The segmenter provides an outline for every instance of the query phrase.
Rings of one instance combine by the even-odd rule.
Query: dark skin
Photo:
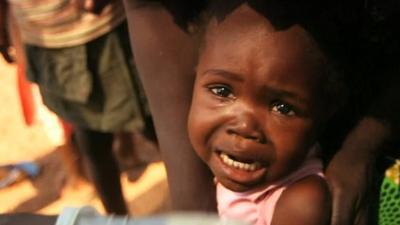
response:
[[[152,110],[159,139],[164,139],[159,142],[166,161],[173,203],[176,209],[183,210],[187,208],[200,210],[215,208],[213,187],[210,183],[212,177],[191,152],[193,151],[188,142],[186,132],[183,126],[188,112],[189,98],[193,81],[193,67],[196,56],[194,51],[197,47],[191,36],[186,33],[179,21],[179,10],[169,10],[173,3],[166,6],[158,3],[146,3],[145,1],[125,0],[126,9],[131,35],[132,44],[141,78]],[[366,178],[372,176],[371,165],[375,164],[375,156],[380,153],[382,148],[390,137],[392,132],[391,128],[383,124],[380,120],[373,117],[365,117],[353,128],[328,166],[326,175],[332,194],[333,207],[331,225],[338,225],[365,224],[369,213],[364,208],[371,199],[367,192],[374,181]],[[178,174],[190,171],[198,177],[194,183],[188,182],[187,176]],[[176,155],[182,156],[184,160],[180,160],[179,165],[173,165]],[[360,151],[365,157],[358,158]],[[167,101],[171,107],[163,106]],[[180,124],[180,128],[176,130],[176,123]],[[348,171],[354,171],[350,177]],[[192,196],[189,198],[184,198],[180,196]],[[174,124],[170,121],[174,117]],[[373,145],[367,144],[371,141]],[[357,176],[358,180],[352,178]]]
[[[112,133],[108,133],[100,132],[88,129],[82,127],[74,126],[78,146],[82,153],[84,159],[88,166],[88,171],[96,190],[105,209],[109,213],[123,215],[128,213],[123,196],[118,165],[112,151],[113,135]]]
[[[166,167],[168,175],[168,181],[171,193],[172,202],[176,210],[185,210],[216,211],[214,184],[212,180],[212,174],[196,155],[191,147],[186,130],[186,124],[190,103],[192,87],[194,80],[194,67],[196,60],[195,40],[187,33],[177,26],[172,15],[163,6],[156,4],[137,5],[135,1],[125,1],[132,43],[134,47],[134,54],[137,67],[146,94],[148,98],[153,117],[160,148]]]
[[[391,135],[391,130],[378,119],[371,117],[364,117],[358,124],[348,135],[341,148],[335,155],[329,164],[326,170],[326,174],[333,198],[332,225],[353,224],[360,225],[369,224],[370,220],[368,216],[374,209],[368,207],[374,202],[377,190],[372,189],[373,184],[376,174],[375,168],[377,155],[381,153]],[[344,176],[348,171],[352,171],[352,174],[360,174],[357,176]]]
[[[191,36],[185,32],[180,23],[176,22],[180,15],[179,10],[169,10],[165,5],[134,0],[125,0],[126,9],[136,61],[153,114],[157,135],[160,140],[160,146],[165,155],[168,171],[173,203],[177,209],[215,210],[214,190],[212,182],[212,175],[196,156],[189,143],[185,127],[190,101],[191,90],[194,80],[194,67],[196,60],[196,50],[197,46]],[[333,197],[332,225],[359,225],[366,224],[368,212],[365,208],[371,199],[367,192],[373,181],[366,178],[372,176],[373,171],[370,166],[375,164],[376,157],[393,133],[392,129],[375,117],[364,117],[351,131],[328,166],[326,173]],[[4,224],[25,224],[27,220],[32,223],[33,218],[25,217],[25,223],[14,220]],[[56,218],[51,220],[40,224],[54,224]],[[178,165],[172,164],[178,160]],[[348,171],[353,171],[350,177]],[[0,218],[11,217],[4,215]],[[159,54],[162,49],[163,56]],[[177,155],[182,156],[181,161]],[[356,176],[359,180],[353,179]]]
[[[328,76],[322,72],[325,58],[307,32],[301,26],[294,26],[282,31],[276,32],[269,20],[250,8],[247,4],[243,4],[218,23],[214,17],[207,28],[204,45],[197,68],[196,78],[188,125],[190,139],[197,153],[210,167],[219,183],[231,190],[238,192],[248,191],[267,186],[288,175],[299,167],[314,144],[320,128],[329,115],[323,110],[326,106],[321,98],[321,84]],[[309,176],[287,187],[276,205],[277,210],[274,214],[272,224],[313,224],[317,225],[328,224],[330,212],[330,196],[327,183],[317,176]]]

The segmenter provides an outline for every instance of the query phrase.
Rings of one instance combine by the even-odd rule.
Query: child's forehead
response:
[[[223,35],[228,35],[252,30],[257,29],[261,31],[262,30],[267,33],[275,32],[275,29],[268,19],[258,13],[253,9],[246,4],[243,4],[224,17],[223,19],[218,19],[215,17],[212,18],[207,28],[207,32],[208,36]]]
[[[221,21],[214,19],[210,22],[206,35],[204,48],[202,52],[202,56],[206,53],[206,58],[202,57],[200,62],[205,59],[213,64],[230,61],[231,63],[236,64],[241,61],[256,62],[264,63],[266,59],[277,58],[282,59],[288,62],[294,62],[286,64],[296,67],[295,64],[308,64],[312,67],[325,61],[324,56],[311,36],[300,25],[294,25],[284,30],[276,30],[264,15],[259,14],[244,4]]]
[[[275,29],[265,16],[260,14],[249,7],[245,5],[235,10],[220,21],[214,19],[211,21],[206,34],[205,45],[200,58],[198,67],[198,71],[206,71],[212,69],[219,69],[239,74],[246,74],[249,78],[256,74],[264,74],[273,73],[276,79],[285,79],[290,75],[296,74],[305,78],[303,80],[314,79],[324,68],[325,62],[325,58],[323,54],[305,30],[300,25],[294,25],[282,30]]]
[[[283,30],[277,30],[272,24],[266,15],[261,14],[246,4],[242,4],[222,19],[218,20],[214,16],[211,20],[206,30],[205,45],[214,43],[218,45],[224,45],[233,44],[235,47],[238,44],[242,44],[246,42],[258,41],[265,42],[276,42],[278,39],[280,43],[285,43],[280,47],[286,47],[295,44],[303,50],[307,50],[318,49],[317,45],[310,34],[302,27],[298,24],[295,24]]]

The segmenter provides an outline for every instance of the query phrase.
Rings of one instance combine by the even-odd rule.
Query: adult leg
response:
[[[124,0],[126,9],[131,40],[137,68],[145,90],[153,117],[158,140],[163,159],[165,161],[173,206],[179,210],[216,210],[214,185],[212,179],[212,175],[208,169],[197,156],[191,146],[188,138],[186,126],[194,78],[194,68],[196,61],[196,48],[195,40],[177,26],[171,14],[161,5],[153,4],[137,6],[136,1]]]
[[[127,209],[124,201],[120,179],[120,175],[116,160],[115,159],[112,152],[113,133],[104,133],[79,127],[74,127],[79,148],[82,152],[88,166],[89,173],[94,184],[96,190],[105,208],[108,213],[123,214],[127,214]]]

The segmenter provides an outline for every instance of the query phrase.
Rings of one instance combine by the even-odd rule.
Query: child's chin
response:
[[[219,182],[226,188],[234,192],[243,192],[252,191],[259,188],[259,187],[263,186],[263,183],[258,182],[256,183],[249,183],[247,184],[235,182],[235,181],[227,179],[219,180]]]

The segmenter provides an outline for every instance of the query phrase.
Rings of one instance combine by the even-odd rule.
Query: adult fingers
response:
[[[342,189],[334,185],[329,185],[331,186],[332,200],[332,208],[331,225],[353,225],[352,222],[354,218],[355,210],[355,203],[356,201],[354,196],[353,195],[352,197],[350,193],[345,193]]]
[[[369,221],[369,215],[368,204],[363,204],[363,206],[359,209],[355,218],[355,220],[354,225],[367,225]]]
[[[380,185],[381,181],[378,177],[379,175],[378,171],[375,171],[374,168],[370,168],[368,175],[366,177],[368,186],[366,189],[365,195],[361,197],[357,205],[358,210],[354,213],[356,213],[355,220],[354,224],[357,225],[378,224],[378,220],[380,192]]]

